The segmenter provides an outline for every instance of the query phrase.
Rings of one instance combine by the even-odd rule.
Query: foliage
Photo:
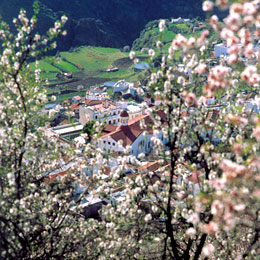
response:
[[[63,33],[62,28],[67,19],[64,15],[49,31],[47,36],[35,33],[36,23],[36,18],[28,19],[23,9],[19,15],[18,19],[14,19],[14,23],[17,29],[17,35],[10,33],[8,25],[2,21],[0,33],[2,46],[0,68],[0,83],[1,87],[0,104],[1,117],[0,128],[0,187],[1,191],[0,196],[1,207],[0,212],[0,259],[40,259],[81,258],[81,253],[85,256],[82,241],[88,242],[84,238],[86,232],[83,228],[84,223],[82,219],[74,217],[71,210],[72,196],[74,190],[71,184],[72,168],[66,170],[68,178],[59,179],[55,172],[68,163],[67,159],[73,160],[73,153],[67,144],[62,144],[55,136],[47,134],[45,125],[46,117],[42,116],[41,110],[47,101],[46,91],[42,87],[43,83],[40,76],[40,69],[36,66],[34,73],[30,70],[28,61],[35,59],[50,49],[54,38]],[[52,117],[53,111],[48,115]]]
[[[95,121],[91,120],[93,121],[88,121],[83,128],[82,132],[84,133],[82,134],[86,134],[85,137],[85,139],[87,143],[91,142],[92,138],[96,131],[95,126],[94,128],[95,124]]]
[[[125,200],[113,206],[108,205],[102,209],[102,218],[107,224],[101,249],[110,248],[109,255],[103,253],[104,258],[147,259],[255,259],[259,252],[260,243],[259,214],[259,158],[260,146],[259,116],[247,107],[247,98],[240,92],[246,87],[252,96],[251,102],[259,105],[259,84],[260,78],[258,66],[259,60],[259,50],[254,54],[253,39],[259,36],[259,1],[245,1],[240,5],[230,5],[230,12],[224,23],[219,23],[216,16],[210,17],[209,21],[214,31],[229,47],[230,56],[226,59],[220,60],[215,64],[208,61],[207,49],[211,47],[209,42],[210,32],[206,29],[197,37],[188,37],[178,34],[173,40],[167,53],[163,53],[160,64],[157,68],[151,67],[149,78],[145,91],[161,99],[161,106],[153,108],[146,108],[153,120],[153,156],[159,165],[158,171],[135,172],[136,175],[122,177],[121,172],[127,165],[129,154],[126,148],[124,162],[117,165],[111,172],[105,183],[100,183],[99,190],[106,191],[113,189],[116,182],[124,184]],[[162,43],[158,42],[158,50],[149,49],[152,64],[157,56],[162,54]],[[162,123],[155,115],[159,108],[163,110],[166,116],[166,122]],[[213,1],[205,1],[203,9],[210,12],[214,6]],[[132,159],[138,165],[147,158],[144,153]],[[206,106],[207,98],[214,98],[219,107]],[[162,33],[167,23],[160,21],[158,30]],[[216,5],[227,6],[226,1],[216,1]],[[162,143],[161,132],[168,141],[166,146]],[[133,52],[129,54],[136,63],[138,61]],[[181,55],[176,60],[175,51],[180,51]],[[246,63],[242,58],[247,57]]]

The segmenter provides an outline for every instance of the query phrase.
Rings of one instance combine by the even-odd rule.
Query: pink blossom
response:
[[[195,69],[195,73],[201,74],[205,73],[207,69],[207,65],[203,63],[200,63]]]
[[[211,1],[204,1],[202,6],[202,10],[206,12],[209,11],[211,11],[214,7],[214,3]]]
[[[236,222],[234,217],[233,214],[232,214],[229,212],[227,212],[224,216],[224,218],[223,218],[225,222],[225,226],[224,228],[225,230],[229,230],[234,227],[235,223]]]
[[[227,80],[228,73],[229,75],[230,68],[220,65],[218,65],[210,70],[210,72],[208,76],[208,84],[204,86],[203,90],[208,96],[212,96],[214,92],[218,91],[220,89],[224,89],[229,83],[228,78]]]
[[[187,44],[189,47],[193,47],[195,45],[196,41],[197,40],[193,37],[190,37],[188,40]]]
[[[254,189],[253,195],[254,197],[259,198],[260,198],[260,189],[256,189],[255,191]]]
[[[243,5],[238,3],[235,3],[231,5],[230,10],[231,13],[235,13],[242,14],[243,10]]]
[[[231,54],[228,59],[228,63],[231,65],[235,64],[238,60],[238,56],[235,54]]]
[[[184,96],[184,101],[185,99],[186,104],[191,105],[192,105],[196,103],[196,97],[194,93],[189,93],[185,91],[181,94]]]
[[[159,31],[162,32],[163,32],[163,31],[165,27],[165,20],[160,20],[159,25]]]
[[[254,17],[251,15],[246,15],[248,16],[244,16],[243,19],[243,24],[246,25],[252,25],[254,21]]]
[[[252,57],[254,54],[254,45],[251,43],[250,43],[246,45],[244,53],[245,55],[248,59],[252,58]]]
[[[212,15],[214,16],[211,16],[209,20],[210,22],[211,27],[216,31],[220,30],[219,29],[218,22],[219,20],[217,16],[216,15]]]
[[[241,16],[237,13],[230,13],[230,14],[226,19],[225,17],[224,21],[227,25],[228,27],[229,28],[234,31],[237,31],[242,24]]]
[[[238,204],[234,206],[234,210],[237,211],[243,211],[245,209],[245,205],[243,204]]]
[[[192,228],[188,228],[185,233],[186,233],[186,235],[190,237],[194,237],[196,234],[196,230],[195,229],[191,227]]]
[[[151,58],[153,58],[155,55],[155,53],[153,49],[149,49],[148,53]]]
[[[179,47],[184,46],[187,44],[187,39],[183,36],[180,34],[178,34],[175,39],[176,40],[173,40],[172,44],[172,48],[175,50],[177,50]]]
[[[237,177],[237,175],[241,175],[246,173],[247,172],[247,168],[243,165],[238,164],[231,161],[227,159],[224,159],[221,163],[219,167],[221,169],[222,169],[225,174],[227,179],[233,179]]]
[[[238,36],[240,37],[241,41],[241,43],[245,46],[249,43],[253,42],[252,41],[252,36],[250,30],[245,28],[241,28],[238,32]]]
[[[214,246],[211,244],[209,244],[203,247],[203,254],[207,257],[211,256],[214,252],[215,250]]]
[[[227,28],[223,28],[220,33],[220,37],[224,39],[233,38],[235,37],[235,35],[233,31]]]
[[[217,65],[219,66],[214,67],[211,71],[213,75],[217,80],[221,80],[227,76],[230,70],[229,68],[221,65]]]
[[[233,149],[236,155],[237,154],[238,155],[242,153],[243,147],[241,144],[236,143],[235,145],[234,143]]]
[[[216,2],[217,6],[224,8],[225,7],[228,5],[228,0],[217,0]]]
[[[226,115],[225,119],[226,121],[236,125],[244,125],[248,124],[248,119],[243,117],[231,114],[227,114],[229,115]]]
[[[231,45],[228,50],[228,52],[231,56],[231,54],[236,54],[234,55],[240,54],[241,50],[241,47],[240,46],[235,44],[236,45]]]
[[[223,203],[222,203],[218,200],[214,200],[211,206],[211,212],[213,215],[217,215],[222,214],[224,206],[223,207]]]
[[[218,178],[216,179],[210,180],[210,184],[217,190],[220,190],[224,188],[225,186],[225,180],[222,178]]]
[[[198,45],[201,46],[205,44],[206,42],[206,38],[209,34],[209,31],[208,30],[204,30],[201,34],[199,38],[197,40]]]
[[[252,15],[256,14],[257,10],[256,6],[255,4],[250,2],[246,2],[243,7],[243,13],[247,15]]]
[[[212,221],[210,222],[208,223],[210,224],[206,224],[202,226],[203,231],[209,234],[216,234],[214,233],[218,232],[219,228],[217,223],[213,221]]]
[[[192,213],[189,217],[187,221],[188,222],[193,224],[194,225],[198,223],[200,219],[199,220],[199,215],[196,213]]]
[[[253,130],[253,136],[255,136],[255,137],[259,142],[260,140],[260,126],[258,126],[254,129]]]
[[[259,82],[260,78],[259,74],[257,74],[257,68],[255,66],[251,65],[249,66],[247,66],[243,72],[241,74],[241,79],[245,81],[250,85],[253,85]]]

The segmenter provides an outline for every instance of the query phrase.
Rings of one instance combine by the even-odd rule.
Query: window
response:
[[[115,146],[115,143],[113,143],[113,146]]]
[[[95,115],[95,119],[97,119],[97,115]]]
[[[118,119],[118,122],[120,122],[120,119]]]
[[[109,146],[111,143],[112,142],[108,142]]]
[[[106,141],[103,141],[104,144],[106,144]]]

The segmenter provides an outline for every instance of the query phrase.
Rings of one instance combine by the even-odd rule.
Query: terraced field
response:
[[[104,83],[105,81],[125,79],[131,81],[135,81],[138,77],[138,73],[134,72],[132,68],[134,63],[128,58],[129,53],[122,52],[118,49],[112,48],[95,47],[91,46],[86,46],[78,48],[71,52],[61,52],[58,57],[47,57],[39,62],[39,67],[42,71],[42,76],[49,79],[50,85],[48,91],[49,95],[56,95],[59,101],[69,98],[74,95],[79,95],[83,93],[91,86]],[[117,67],[119,70],[115,72],[106,72],[109,66]],[[137,53],[139,59],[143,61],[147,59],[147,55]],[[64,76],[69,72],[73,73],[71,77]],[[34,71],[36,66],[32,62],[31,66]],[[70,93],[62,94],[65,90],[69,91]]]

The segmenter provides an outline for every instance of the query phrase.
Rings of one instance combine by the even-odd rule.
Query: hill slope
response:
[[[140,32],[149,21],[162,18],[179,17],[191,18],[204,15],[201,9],[201,0],[144,0],[72,0],[68,1],[60,0],[39,0],[40,6],[40,23],[38,29],[41,32],[45,31],[57,19],[64,13],[70,18],[66,27],[68,35],[58,47],[62,50],[68,49],[72,46],[88,45],[117,47],[122,47],[125,45],[131,45],[133,41],[138,37]],[[11,22],[13,17],[17,16],[20,8],[26,9],[31,15],[33,0],[0,0],[0,14],[4,20]]]

